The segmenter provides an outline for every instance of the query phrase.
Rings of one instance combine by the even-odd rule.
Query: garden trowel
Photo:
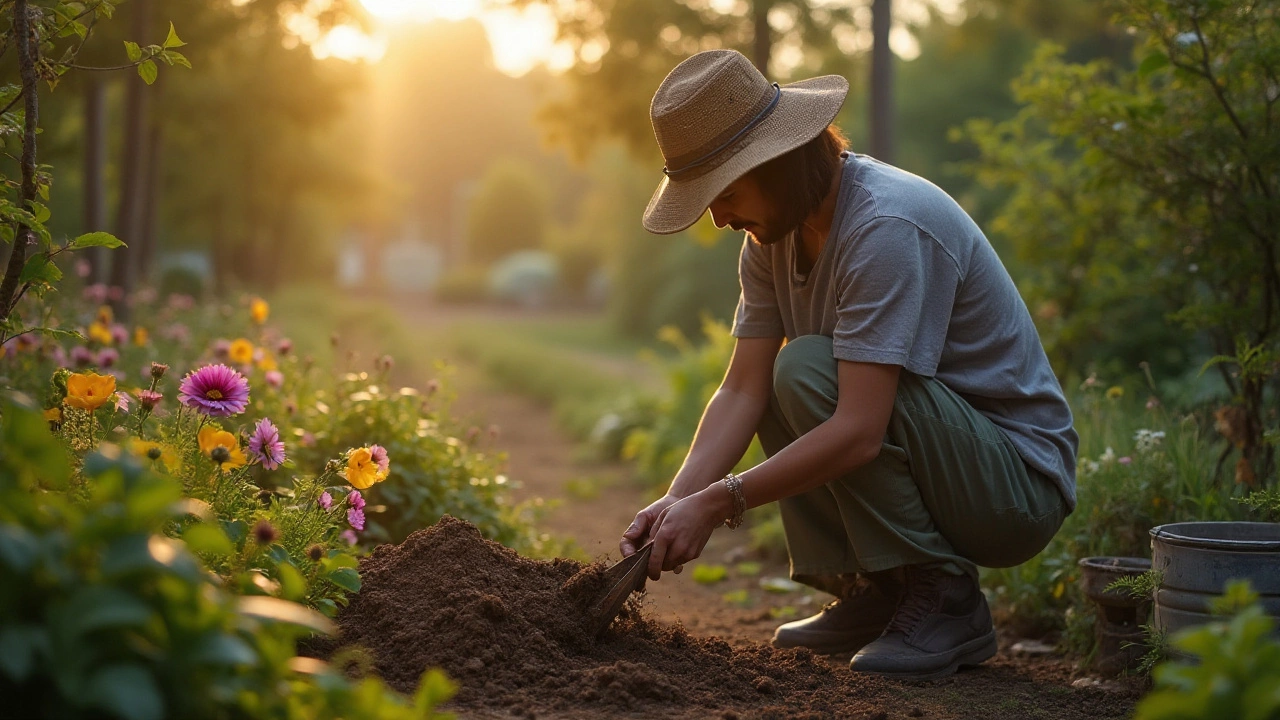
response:
[[[647,575],[647,569],[652,547],[652,540],[643,546],[636,552],[607,569],[605,575],[604,590],[591,606],[588,612],[593,637],[599,637],[616,617],[632,592],[643,589]]]

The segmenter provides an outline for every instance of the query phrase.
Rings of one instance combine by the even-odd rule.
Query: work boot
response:
[[[975,580],[969,575],[952,575],[937,567],[907,566],[905,589],[892,618],[881,636],[864,647],[851,659],[851,670],[913,680],[934,679],[952,674],[960,667],[977,665],[997,654],[996,637],[988,605]]]
[[[777,628],[771,641],[776,648],[805,647],[821,654],[836,654],[855,651],[880,636],[893,614],[902,583],[891,573],[876,573],[869,575],[859,575],[846,585],[838,598],[828,604],[817,614],[808,618],[783,624]]]

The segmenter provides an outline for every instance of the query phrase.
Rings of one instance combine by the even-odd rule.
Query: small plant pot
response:
[[[1263,611],[1277,620],[1276,634],[1280,637],[1280,523],[1240,522],[1184,522],[1161,525],[1151,530],[1154,567],[1161,572],[1161,581],[1155,596],[1155,624],[1163,633],[1172,633],[1213,620],[1212,601],[1222,594],[1228,580],[1247,580],[1258,595]]]
[[[1107,675],[1117,675],[1138,665],[1145,651],[1143,627],[1151,611],[1151,599],[1133,596],[1125,591],[1105,589],[1111,584],[1122,578],[1140,575],[1151,569],[1151,561],[1144,558],[1126,557],[1090,557],[1079,560],[1082,576],[1082,588],[1085,596],[1096,605],[1095,637],[1097,648],[1092,669]]]

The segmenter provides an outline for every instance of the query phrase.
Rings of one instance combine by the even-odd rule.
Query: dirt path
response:
[[[654,498],[634,481],[626,465],[586,460],[584,451],[558,428],[550,411],[532,400],[501,391],[474,369],[459,366],[455,379],[457,415],[484,427],[494,423],[500,428],[496,445],[508,453],[508,475],[516,484],[513,494],[516,500],[541,499],[542,507],[536,526],[544,532],[574,541],[588,559],[619,560],[617,540],[636,512]],[[802,589],[772,593],[761,588],[762,580],[785,580],[786,564],[750,555],[746,532],[720,529],[713,535],[699,564],[722,565],[728,570],[726,579],[709,585],[694,581],[692,564],[682,575],[666,575],[660,582],[650,583],[644,602],[651,616],[664,622],[681,624],[694,635],[717,635],[733,645],[768,642],[777,623],[814,613],[829,597]],[[1004,640],[1000,656],[980,668],[925,686],[942,690],[914,690],[922,684],[904,684],[903,698],[920,698],[925,709],[917,717],[1077,717],[1077,712],[1091,706],[1089,717],[1125,717],[1136,698],[1133,684],[1113,685],[1099,706],[1098,690],[1072,690],[1077,674],[1069,663],[1049,657],[1026,658],[1012,655],[1007,648],[1013,639]],[[974,697],[974,693],[1001,697],[1000,713],[971,715],[948,706],[947,698]],[[843,671],[849,656],[828,658],[832,666]],[[866,717],[900,717],[887,705],[885,712]],[[423,322],[420,316],[406,318],[406,322]],[[964,687],[963,691],[946,691],[946,687]]]

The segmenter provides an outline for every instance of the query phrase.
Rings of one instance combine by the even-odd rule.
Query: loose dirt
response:
[[[601,587],[603,564],[583,565],[573,560],[533,561],[484,539],[470,523],[446,517],[437,525],[414,533],[399,546],[382,546],[362,561],[363,588],[338,618],[341,634],[337,643],[314,649],[330,657],[338,647],[358,646],[371,652],[375,672],[400,691],[412,692],[425,668],[443,667],[461,686],[450,708],[465,717],[880,718],[1122,718],[1131,712],[1135,695],[1088,688],[1070,689],[1066,674],[1038,673],[1001,660],[938,682],[910,683],[856,675],[806,651],[780,650],[752,641],[731,645],[721,638],[692,635],[679,625],[662,624],[648,617],[641,602],[633,599],[599,641],[593,641],[585,627],[585,608]]]

